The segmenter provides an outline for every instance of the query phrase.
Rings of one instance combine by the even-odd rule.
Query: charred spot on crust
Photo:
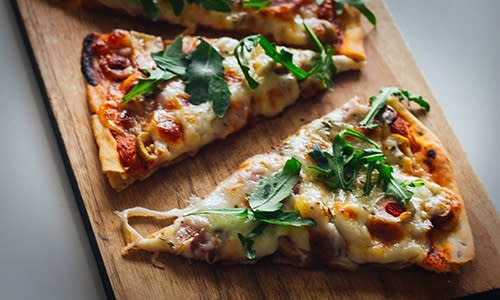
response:
[[[428,168],[430,173],[434,172],[435,168],[433,164],[433,160],[431,159],[424,159],[423,161]]]
[[[93,57],[92,46],[95,40],[98,36],[94,33],[91,33],[86,36],[83,41],[82,53],[81,62],[81,71],[85,78],[88,84],[95,86],[97,85],[97,80],[96,80],[93,68]]]
[[[435,159],[437,154],[436,153],[433,149],[429,149],[426,153],[426,156],[431,159]]]

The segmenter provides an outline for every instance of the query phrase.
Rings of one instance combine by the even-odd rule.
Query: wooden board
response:
[[[421,74],[382,1],[373,1],[370,5],[378,17],[379,25],[375,31],[367,25],[368,35],[366,44],[369,63],[361,73],[346,74],[338,77],[334,93],[318,99],[305,99],[290,108],[281,116],[263,121],[228,138],[205,147],[197,156],[159,172],[146,181],[138,183],[121,193],[114,192],[100,172],[96,145],[90,128],[89,115],[79,63],[82,39],[89,31],[107,32],[116,27],[172,36],[180,30],[125,17],[107,11],[93,12],[63,8],[42,0],[17,0],[12,3],[19,11],[20,23],[28,37],[36,71],[42,79],[41,84],[53,118],[56,135],[60,135],[63,152],[84,217],[88,224],[90,238],[96,249],[96,257],[104,272],[104,280],[117,298],[136,299],[191,298],[224,298],[228,299],[285,298],[316,299],[327,298],[450,298],[500,288],[500,219]],[[166,265],[165,270],[152,267],[149,254],[139,254],[126,259],[120,256],[120,249],[123,245],[119,220],[112,212],[135,206],[142,206],[154,209],[167,209],[185,205],[190,194],[205,195],[219,182],[229,175],[247,157],[268,150],[303,124],[324,114],[355,95],[366,97],[377,93],[380,86],[401,85],[426,97],[431,103],[433,111],[423,120],[441,139],[449,152],[454,165],[460,189],[465,200],[477,250],[477,259],[464,266],[460,275],[439,275],[415,268],[396,271],[382,269],[362,268],[355,272],[328,269],[314,270],[272,265],[265,261],[252,266],[234,266],[212,265],[197,262],[189,263],[183,259],[166,255],[160,258]],[[155,227],[145,225],[142,229],[151,230]]]

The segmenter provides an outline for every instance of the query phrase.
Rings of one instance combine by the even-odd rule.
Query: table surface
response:
[[[2,1],[0,5],[0,64],[4,70],[0,75],[0,136],[5,139],[0,149],[0,197],[3,207],[0,222],[0,299],[104,299],[105,295],[90,246],[64,166],[32,66],[9,1]],[[500,145],[499,136],[494,121],[500,112],[493,87],[500,82],[500,57],[496,54],[500,45],[500,34],[496,27],[496,13],[500,8],[500,1],[492,0],[476,1],[472,11],[468,0],[435,0],[431,6],[426,1],[398,0],[386,0],[393,16],[419,65],[447,116],[471,162],[495,204],[496,210],[500,212],[500,186],[494,174],[495,170],[500,169],[500,160],[492,159]],[[11,224],[16,224],[15,230],[11,230]]]

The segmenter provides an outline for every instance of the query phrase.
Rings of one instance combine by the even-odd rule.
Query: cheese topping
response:
[[[429,180],[419,187],[411,188],[413,195],[407,205],[403,206],[392,197],[387,195],[377,186],[369,196],[364,195],[362,189],[365,173],[361,172],[358,176],[356,188],[351,191],[339,189],[330,191],[308,168],[315,164],[308,154],[316,144],[330,148],[333,138],[344,129],[356,127],[369,108],[352,101],[345,106],[303,127],[281,145],[278,151],[255,156],[245,161],[235,173],[216,187],[214,191],[204,199],[192,202],[188,207],[167,214],[175,219],[171,225],[146,238],[129,239],[125,253],[131,249],[151,249],[144,247],[160,236],[163,243],[159,250],[211,262],[219,261],[238,262],[247,261],[237,234],[246,235],[257,226],[256,222],[242,217],[212,214],[189,215],[196,211],[220,208],[248,207],[247,195],[254,190],[259,180],[280,171],[287,159],[293,157],[302,162],[301,179],[286,203],[284,209],[298,211],[302,217],[315,219],[316,226],[295,228],[275,225],[266,227],[263,233],[255,238],[254,248],[258,259],[276,253],[282,260],[301,265],[317,263],[353,269],[358,264],[369,263],[390,264],[396,267],[402,267],[409,264],[420,264],[432,250],[429,234],[434,226],[432,218],[446,216],[455,205],[456,197],[451,191]],[[395,178],[400,182],[411,182],[417,178],[405,172],[397,162],[392,165]],[[129,228],[128,219],[138,207],[119,213],[125,227]],[[361,142],[353,140],[355,147],[368,147]],[[185,230],[193,232],[188,240],[184,239]],[[382,144],[386,138],[382,137],[377,143]],[[201,246],[197,239],[204,240]]]
[[[198,105],[191,104],[182,79],[172,79],[159,85],[160,92],[140,97],[127,103],[123,103],[123,97],[144,75],[140,70],[156,68],[150,53],[164,50],[164,45],[160,38],[134,32],[115,30],[109,34],[97,37],[92,49],[95,61],[101,66],[92,74],[102,77],[98,88],[101,103],[98,107],[100,123],[111,131],[116,142],[120,160],[124,171],[118,174],[122,181],[110,180],[115,189],[122,189],[137,179],[145,178],[156,169],[169,163],[182,156],[194,153],[203,146],[216,139],[222,139],[246,125],[248,121],[259,116],[274,116],[299,99],[302,90],[315,95],[320,89],[317,78],[310,78],[301,82],[266,55],[259,45],[249,54],[250,74],[261,83],[255,90],[250,89],[233,53],[238,41],[231,38],[223,38],[207,40],[223,56],[224,76],[231,94],[229,107],[223,118],[217,117],[209,101]],[[296,65],[307,70],[311,67],[312,59],[318,54],[309,50],[286,49],[294,54],[293,58]],[[190,54],[200,42],[198,37],[183,37],[183,51]],[[362,63],[353,62],[348,69],[361,67]],[[348,59],[341,56],[335,56],[341,61]]]

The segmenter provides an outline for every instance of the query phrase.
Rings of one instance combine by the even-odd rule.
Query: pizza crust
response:
[[[453,168],[447,152],[442,144],[435,134],[426,127],[402,104],[393,98],[387,103],[392,107],[409,122],[411,123],[413,133],[418,136],[418,142],[425,148],[430,147],[435,153],[435,158],[432,163],[433,169],[431,173],[432,180],[452,191],[456,196],[459,203],[460,213],[457,218],[455,226],[452,231],[447,231],[442,234],[437,234],[433,236],[433,242],[436,251],[440,252],[442,257],[448,264],[443,271],[457,271],[457,266],[469,261],[473,259],[475,253],[473,238],[467,216],[464,202],[461,196],[455,180]],[[425,165],[425,159],[424,154],[420,153],[416,158],[421,164]],[[433,267],[424,264],[423,267],[430,268],[435,271]]]

